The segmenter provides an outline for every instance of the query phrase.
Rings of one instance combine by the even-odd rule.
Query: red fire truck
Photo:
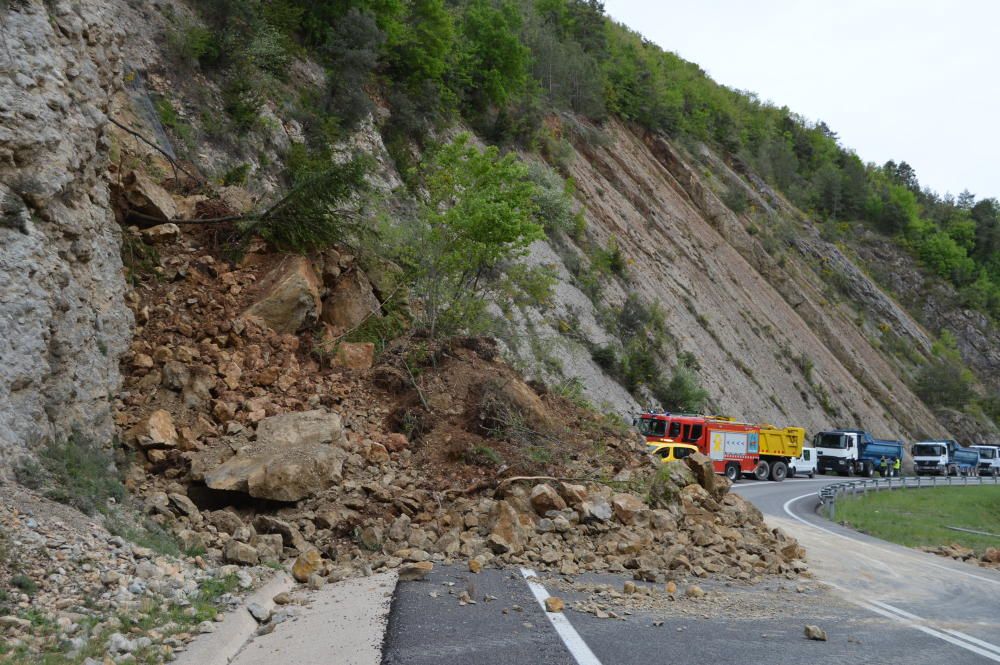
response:
[[[683,443],[694,445],[712,460],[715,471],[734,481],[746,474],[752,474],[755,479],[780,481],[787,477],[789,462],[800,455],[805,438],[805,429],[797,427],[777,428],[771,425],[760,425],[738,422],[730,417],[649,412],[641,415],[637,423],[648,444]]]

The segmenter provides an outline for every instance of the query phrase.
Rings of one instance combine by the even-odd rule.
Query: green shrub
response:
[[[290,189],[266,213],[243,224],[245,234],[254,231],[280,250],[301,253],[322,249],[347,240],[353,231],[364,227],[358,210],[362,203],[360,197],[368,187],[364,178],[370,162],[360,156],[344,162],[335,162],[326,150],[311,152],[300,144],[296,144],[288,156],[287,178],[291,183]]]
[[[23,461],[15,467],[15,474],[19,482],[27,487],[42,492],[46,497],[74,507],[89,515],[104,511],[110,499],[120,503],[125,497],[125,489],[120,479],[111,454],[92,440],[77,433],[62,441],[53,440],[37,451],[38,461]]]
[[[38,589],[38,585],[28,576],[22,573],[17,573],[12,576],[10,580],[11,586],[29,595],[34,595]]]
[[[692,370],[680,364],[676,369],[668,382],[656,386],[654,393],[662,408],[674,412],[700,412],[706,405],[708,401],[708,392],[700,386],[696,375]]]
[[[184,22],[175,29],[167,31],[167,43],[177,57],[186,63],[193,65],[210,64],[218,61],[221,54],[219,37],[211,30],[195,23]]]
[[[741,214],[747,210],[749,206],[747,198],[742,189],[734,186],[726,189],[721,196],[722,201],[730,210],[736,214]]]
[[[973,379],[971,372],[960,363],[950,359],[937,358],[930,361],[922,367],[916,378],[916,393],[928,406],[961,409],[970,402],[974,394],[972,387]]]
[[[421,166],[419,177],[427,194],[402,250],[403,259],[414,279],[414,292],[424,300],[421,322],[433,336],[468,329],[482,319],[486,309],[486,294],[495,288],[500,273],[526,252],[530,243],[543,237],[543,228],[537,221],[536,186],[529,178],[526,166],[512,152],[502,156],[496,148],[480,149],[472,145],[468,135],[464,134],[429,154]]]
[[[245,186],[252,166],[248,163],[241,163],[227,170],[222,176],[221,181],[224,186]]]

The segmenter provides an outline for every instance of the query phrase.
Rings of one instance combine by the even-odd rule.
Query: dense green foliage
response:
[[[598,122],[610,114],[654,131],[711,143],[760,174],[798,206],[825,219],[862,222],[899,240],[930,272],[956,286],[963,304],[1000,317],[1000,206],[994,198],[978,201],[967,192],[955,199],[921,188],[913,169],[905,163],[867,164],[844,146],[825,123],[810,121],[748,93],[714,83],[698,66],[664,50],[608,18],[596,0],[198,0],[207,27],[182,21],[171,41],[186,62],[224,72],[226,108],[236,129],[252,127],[272,82],[285,76],[292,57],[306,48],[329,70],[327,89],[315,112],[304,118],[310,135],[330,136],[348,129],[372,109],[371,95],[382,97],[392,110],[388,134],[424,140],[429,130],[461,116],[491,142],[551,145],[551,131],[542,122],[547,115],[569,110]],[[746,201],[734,201],[733,209],[741,213]]]
[[[483,296],[500,282],[497,270],[508,261],[520,255],[531,242],[543,236],[543,226],[537,222],[538,209],[535,202],[540,192],[530,177],[528,169],[512,152],[502,156],[495,147],[480,149],[472,145],[468,135],[462,135],[432,151],[416,174],[427,195],[403,248],[403,259],[412,272],[415,292],[422,298],[424,321],[432,336],[442,333],[450,334],[471,327],[484,312],[487,302]]]
[[[972,373],[965,367],[953,336],[944,330],[941,339],[933,345],[933,356],[920,370],[916,378],[915,390],[924,402],[933,407],[944,407],[963,410],[974,398]]]
[[[306,252],[331,246],[347,239],[348,234],[359,226],[357,215],[361,195],[365,188],[366,161],[359,156],[343,162],[335,162],[325,149],[310,153],[302,144],[296,144],[288,155],[287,176],[290,181],[288,192],[259,217],[253,218],[244,223],[244,232],[252,230],[282,251]]]

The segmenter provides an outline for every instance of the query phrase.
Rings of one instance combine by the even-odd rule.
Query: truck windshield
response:
[[[645,436],[664,436],[666,429],[667,421],[653,418],[641,418],[638,424],[640,432]]]
[[[997,455],[997,450],[994,448],[978,448],[978,450],[982,459],[996,459]]]
[[[816,436],[814,440],[814,447],[821,448],[826,448],[845,449],[847,446],[847,437],[841,434],[829,433],[821,433]]]
[[[944,454],[944,446],[929,444],[914,444],[912,451],[913,456],[940,456]]]

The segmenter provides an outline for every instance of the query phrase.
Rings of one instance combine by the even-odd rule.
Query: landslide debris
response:
[[[174,557],[129,542],[108,532],[99,521],[11,484],[0,484],[0,629],[3,639],[0,654],[6,663],[65,662],[47,659],[58,653],[68,662],[163,662],[171,659],[199,634],[212,631],[223,610],[237,608],[242,602],[239,594],[274,574],[272,569],[219,565],[200,556]],[[182,499],[174,507],[186,505]]]
[[[486,565],[525,564],[571,576],[586,571],[627,571],[640,580],[664,582],[678,571],[693,577],[717,576],[750,582],[769,574],[790,574],[803,570],[801,547],[781,532],[768,530],[758,510],[729,490],[702,455],[658,470],[645,455],[643,440],[627,428],[550,392],[544,385],[527,383],[501,358],[495,341],[486,338],[426,339],[415,330],[387,343],[376,358],[373,343],[350,341],[351,327],[387,312],[370,309],[385,301],[360,259],[343,247],[310,257],[281,257],[257,248],[236,265],[220,258],[205,234],[189,233],[160,246],[156,276],[141,280],[128,296],[140,326],[123,368],[128,376],[115,416],[136,461],[129,478],[131,489],[145,498],[146,511],[185,542],[204,548],[208,560],[289,566],[301,582],[318,575],[326,580],[404,566],[408,577],[420,577],[434,563],[466,558],[473,573]]]

